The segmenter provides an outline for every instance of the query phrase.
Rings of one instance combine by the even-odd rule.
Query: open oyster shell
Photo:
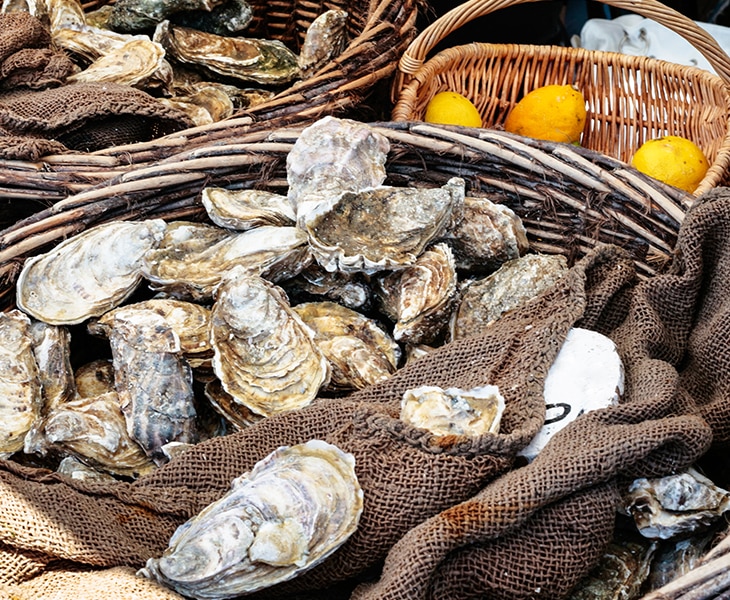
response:
[[[322,440],[313,440],[304,444],[279,448],[256,464],[251,471],[233,480],[230,492],[178,528],[161,558],[150,558],[139,574],[163,583],[183,595],[199,599],[226,599],[250,593],[290,579],[320,563],[337,550],[357,528],[363,505],[363,494],[355,473],[355,457]]]
[[[225,276],[217,290],[211,317],[211,339],[214,349],[213,367],[225,390],[237,401],[256,413],[265,416],[300,408],[311,403],[330,378],[330,365],[315,343],[313,333],[290,306],[282,290],[270,282],[237,266]]]
[[[91,228],[62,242],[49,252],[31,257],[25,261],[16,285],[16,303],[19,308],[36,318],[49,324],[64,325],[78,324],[91,317],[98,316],[121,303],[134,292],[142,280],[142,257],[159,243],[167,226],[161,218],[142,221],[115,221]]]

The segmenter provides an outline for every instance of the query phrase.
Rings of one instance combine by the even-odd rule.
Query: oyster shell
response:
[[[56,46],[65,50],[85,62],[90,63],[110,52],[117,50],[132,40],[150,41],[148,36],[117,33],[106,29],[87,24],[59,29],[54,33],[53,40]]]
[[[505,262],[497,271],[484,278],[466,281],[461,285],[459,305],[453,313],[450,323],[450,336],[452,340],[482,333],[488,326],[505,312],[522,305],[555,283],[568,270],[567,261],[563,255],[527,254],[519,258]]]
[[[73,480],[82,481],[98,481],[104,483],[111,483],[116,481],[115,477],[109,474],[90,467],[75,457],[73,456],[67,456],[61,460],[56,470],[56,472]]]
[[[46,412],[72,398],[75,394],[75,382],[73,369],[71,365],[71,335],[67,327],[50,325],[39,321],[31,320],[29,331],[32,339],[32,346],[41,384],[43,399],[43,412]]]
[[[77,398],[92,398],[110,392],[114,391],[114,371],[113,360],[104,358],[94,360],[84,364],[77,368],[74,374],[74,378]]]
[[[373,294],[371,286],[366,277],[359,273],[350,274],[338,271],[328,272],[315,262],[303,269],[296,277],[279,282],[290,298],[300,298],[299,302],[323,298],[336,302],[354,310],[367,311],[371,307]]]
[[[57,31],[64,29],[80,27],[86,23],[86,19],[83,7],[79,0],[54,0],[52,1],[44,1],[43,4],[48,13],[50,33],[53,39]]]
[[[253,8],[244,0],[227,0],[210,10],[188,10],[171,14],[169,20],[175,25],[182,26],[221,36],[230,36],[239,34],[247,28],[253,19]]]
[[[319,204],[332,205],[344,191],[356,192],[365,189],[380,186],[386,179],[385,161],[390,148],[389,140],[368,125],[352,120],[327,116],[304,128],[287,156],[286,162],[289,200],[296,211],[298,222],[302,223],[305,217]]]
[[[109,336],[115,372],[115,388],[119,396],[129,435],[138,443],[149,456],[159,464],[165,461],[161,447],[170,442],[194,443],[198,441],[198,436],[191,369],[182,357],[179,337],[163,316],[152,309],[131,309],[115,313]]]
[[[219,599],[230,598],[253,592],[293,578],[320,563],[333,553],[356,531],[363,506],[363,494],[356,477],[354,457],[323,441],[313,440],[304,444],[279,448],[257,463],[252,470],[233,480],[230,492],[178,528],[169,541],[169,545],[160,558],[150,558],[138,574],[159,581],[183,595],[200,599]]]
[[[303,43],[298,56],[298,64],[301,71],[302,78],[307,78],[340,54],[345,49],[347,42],[346,24],[348,15],[346,11],[339,9],[330,9],[319,15],[310,25],[307,29]]]
[[[305,302],[292,308],[314,332],[315,341],[329,362],[332,370],[331,380],[328,387],[334,389],[360,389],[377,382],[389,378],[396,370],[401,357],[401,348],[376,321],[362,314],[333,302]]]
[[[425,429],[438,436],[459,435],[476,437],[491,433],[498,433],[501,419],[505,406],[505,401],[497,386],[486,385],[466,390],[455,388],[443,389],[437,386],[423,386],[405,391],[402,397],[400,419],[420,429]]]
[[[236,232],[212,226],[205,227],[201,225],[189,227],[184,224],[173,227],[171,223],[169,233],[158,247],[145,254],[142,271],[153,289],[193,300],[209,300],[222,275],[235,266],[242,266],[253,273],[262,275],[274,282],[295,275],[312,260],[306,234],[297,227],[285,227],[263,226],[243,232]],[[195,239],[200,234],[205,234],[205,240]]]
[[[507,206],[493,202],[486,198],[465,197],[462,210],[455,225],[451,226],[442,239],[447,242],[453,250],[456,268],[474,273],[489,273],[495,270],[505,262],[519,257],[526,253],[529,248],[529,244],[524,226],[519,216]]]
[[[214,370],[224,389],[237,401],[256,413],[265,416],[300,408],[311,403],[330,378],[330,368],[327,360],[314,342],[313,333],[290,306],[284,292],[272,283],[237,266],[225,276],[217,290],[211,320],[211,338],[215,353],[213,361]]]
[[[206,398],[214,409],[229,423],[236,429],[240,430],[250,426],[264,418],[263,416],[255,413],[236,400],[224,390],[220,380],[214,379],[205,384],[204,393]]]
[[[393,336],[397,341],[412,344],[430,344],[441,339],[446,331],[451,313],[458,297],[458,288],[457,275],[451,249],[444,243],[439,243],[427,250],[417,258],[414,264],[384,276],[377,281],[377,292],[383,312],[395,321]]]
[[[307,233],[314,257],[327,271],[361,272],[372,274],[379,271],[412,265],[430,243],[443,234],[451,219],[452,211],[458,210],[464,196],[465,182],[460,178],[452,178],[442,188],[428,189],[400,188],[383,186],[359,192],[344,192],[333,205],[320,204],[306,215],[303,226]]]
[[[186,112],[196,126],[204,125],[220,121],[231,116],[234,110],[234,105],[229,95],[220,88],[212,86],[201,87],[190,95],[176,95],[170,98],[160,98],[159,101],[168,106]]]
[[[145,32],[153,29],[171,15],[180,12],[191,10],[200,10],[211,11],[225,0],[116,0],[110,15],[108,23],[109,28],[115,31],[125,33]]]
[[[143,256],[160,242],[167,226],[161,218],[142,221],[115,221],[91,228],[62,242],[49,252],[31,257],[25,261],[16,285],[16,303],[19,308],[39,320],[56,325],[68,325],[80,323],[91,317],[100,315],[121,303],[135,291],[142,280],[143,274],[141,269]]]
[[[287,197],[267,191],[250,189],[242,190],[231,190],[215,187],[207,187],[202,190],[201,200],[211,221],[217,225],[224,228],[243,231],[264,225],[277,226],[294,226],[296,217]]]
[[[30,319],[17,309],[6,312],[0,312],[0,458],[7,458],[16,452],[23,449],[24,439],[34,423],[40,416],[43,402],[42,397],[41,382],[32,346],[32,338],[30,332]]]
[[[300,76],[296,55],[280,41],[272,40],[221,36],[186,27],[174,26],[168,21],[162,21],[156,28],[153,39],[164,47],[169,57],[184,64],[191,65],[213,76],[217,75],[248,83],[268,85],[282,85],[290,83]]]

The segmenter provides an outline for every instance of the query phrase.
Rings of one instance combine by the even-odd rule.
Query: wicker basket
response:
[[[635,258],[640,274],[651,275],[669,263],[681,221],[693,196],[654,180],[619,161],[586,148],[520,138],[500,131],[476,128],[458,132],[449,127],[415,123],[372,123],[392,144],[386,166],[389,184],[400,186],[440,186],[453,176],[464,177],[469,193],[485,195],[512,208],[524,221],[533,250],[563,254],[574,260],[600,241],[625,247]],[[150,218],[205,220],[206,216],[199,197],[204,187],[255,188],[287,193],[286,158],[302,128],[291,126],[272,131],[253,131],[228,141],[216,141],[178,152],[166,158],[126,168],[116,162],[109,170],[116,173],[108,181],[91,187],[0,231],[0,309],[13,304],[15,282],[24,260],[93,225],[114,220]]]
[[[470,0],[446,13],[422,31],[404,52],[392,88],[394,107],[391,118],[395,121],[422,120],[428,102],[438,92],[448,90],[459,92],[471,99],[480,111],[485,127],[501,128],[509,111],[525,93],[546,84],[576,84],[586,98],[588,116],[581,145],[627,162],[645,140],[664,135],[680,135],[693,140],[705,153],[711,166],[694,195],[698,195],[726,181],[730,161],[730,91],[730,59],[717,42],[693,21],[655,0],[600,0],[606,4],[631,11],[658,22],[679,34],[705,56],[718,75],[698,68],[682,66],[656,59],[557,46],[474,43],[448,48],[425,60],[433,48],[465,23],[499,9],[532,0]]]

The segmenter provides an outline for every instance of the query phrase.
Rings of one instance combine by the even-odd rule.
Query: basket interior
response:
[[[549,84],[574,84],[583,92],[587,106],[587,119],[580,145],[629,163],[636,149],[646,140],[664,135],[677,135],[689,138],[702,149],[712,165],[728,135],[728,118],[730,103],[725,85],[719,77],[698,68],[686,67],[655,59],[555,46],[474,43],[444,50],[425,63],[401,93],[393,113],[394,120],[422,120],[429,100],[439,91],[450,90],[463,94],[476,105],[482,116],[484,127],[501,128],[511,108],[530,90]]]

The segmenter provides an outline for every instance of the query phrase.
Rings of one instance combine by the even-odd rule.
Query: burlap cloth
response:
[[[613,246],[600,246],[576,265],[556,285],[527,306],[504,316],[484,334],[452,343],[402,369],[392,379],[340,399],[323,399],[304,409],[268,418],[241,432],[202,443],[155,472],[132,483],[96,484],[66,481],[53,473],[0,461],[0,588],[13,598],[117,598],[114,586],[138,585],[130,599],[172,598],[176,596],[132,575],[151,556],[160,556],[176,526],[227,491],[231,480],[280,445],[322,438],[355,455],[357,475],[365,493],[365,506],[358,531],[326,561],[293,580],[250,596],[257,599],[336,598],[335,589],[357,600],[383,599],[560,598],[593,567],[612,536],[619,487],[637,476],[660,476],[686,468],[716,443],[727,443],[727,380],[729,353],[724,343],[729,320],[725,289],[730,281],[730,190],[720,189],[706,195],[686,216],[671,272],[639,283],[626,253]],[[627,389],[620,406],[583,415],[556,436],[531,465],[516,465],[515,455],[537,431],[545,415],[542,391],[545,375],[571,326],[589,327],[614,338],[626,367]],[[422,384],[468,387],[486,383],[497,383],[508,401],[501,434],[470,440],[458,437],[440,440],[396,420],[402,391]]]
[[[88,152],[125,144],[148,141],[192,126],[192,121],[184,113],[166,106],[146,92],[128,86],[109,83],[66,84],[67,77],[79,69],[63,51],[53,49],[49,32],[39,19],[26,12],[0,13],[0,159],[36,160],[43,155],[73,151]]]

